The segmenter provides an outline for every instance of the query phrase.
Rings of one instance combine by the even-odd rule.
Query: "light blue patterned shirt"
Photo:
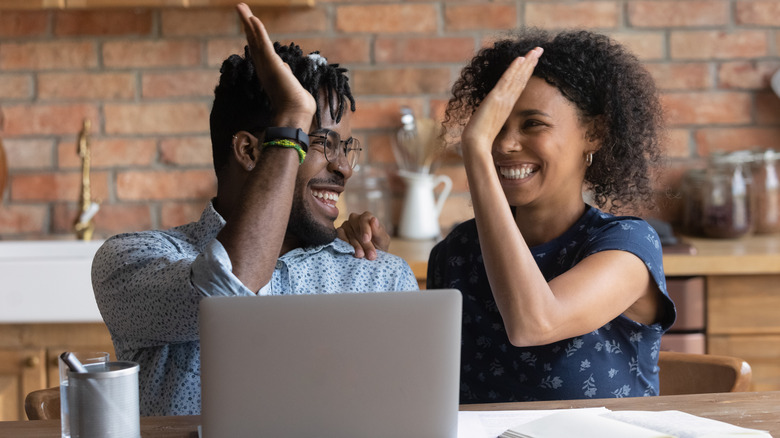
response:
[[[203,296],[225,295],[232,296],[255,296],[232,272],[232,265],[224,248],[215,238],[226,223],[210,202],[198,221],[164,231],[150,231],[117,235],[107,240],[96,253],[92,268],[92,281],[97,304],[112,337],[118,359],[134,361],[140,363],[140,415],[192,415],[200,413],[200,349],[198,329],[198,304]],[[346,242],[337,239],[327,245],[295,249],[279,257],[271,281],[261,289],[260,294],[307,294],[417,290],[419,285],[405,260],[381,251],[375,261],[353,258],[354,249]]]

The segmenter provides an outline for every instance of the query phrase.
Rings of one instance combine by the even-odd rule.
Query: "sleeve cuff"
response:
[[[224,247],[218,240],[214,238],[206,247],[202,253],[198,255],[192,265],[192,277],[193,286],[204,296],[256,296],[232,272],[232,264]],[[268,284],[261,288],[261,292],[270,288]]]

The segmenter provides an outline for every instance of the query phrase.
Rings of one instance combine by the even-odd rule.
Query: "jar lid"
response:
[[[748,150],[740,150],[728,153],[718,152],[711,154],[710,161],[714,164],[740,164],[749,163],[756,160],[755,153]]]
[[[776,161],[780,156],[774,149],[768,148],[769,149],[757,150],[754,155],[755,161],[772,162]]]
[[[698,168],[691,168],[686,170],[683,175],[683,179],[691,181],[699,181],[704,179],[707,175],[706,169]]]

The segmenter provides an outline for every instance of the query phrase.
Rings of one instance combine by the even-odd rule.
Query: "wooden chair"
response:
[[[747,391],[750,385],[752,373],[750,366],[746,361],[736,357],[704,354],[683,353],[666,351],[661,351],[659,357],[660,395],[691,394],[725,392],[742,392]]]
[[[60,386],[33,391],[28,394],[25,399],[25,411],[29,420],[39,420],[60,419]]]

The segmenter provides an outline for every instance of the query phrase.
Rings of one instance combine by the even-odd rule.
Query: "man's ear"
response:
[[[233,155],[236,161],[240,166],[250,172],[257,164],[259,156],[259,140],[249,132],[245,131],[239,131],[232,137],[232,147]]]

